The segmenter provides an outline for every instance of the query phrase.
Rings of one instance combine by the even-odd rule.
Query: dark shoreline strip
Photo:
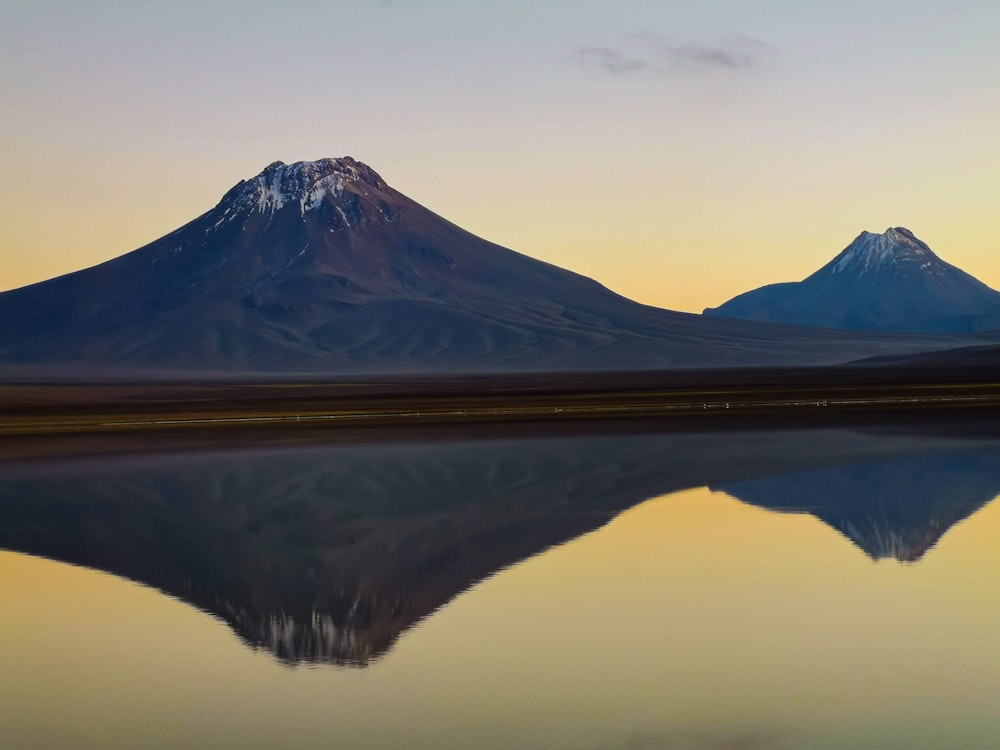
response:
[[[0,387],[0,435],[224,427],[300,424],[322,426],[494,423],[498,422],[693,417],[719,418],[796,415],[822,419],[824,415],[871,411],[984,410],[1000,407],[1000,384],[978,382],[848,386],[764,386],[737,388],[671,388],[628,390],[572,388],[541,393],[530,389],[494,390],[483,392],[447,388],[411,390],[416,384],[402,384],[396,389],[366,389],[364,384],[312,386],[307,394],[293,387],[278,396],[278,384],[166,388],[149,387],[119,399],[106,387],[83,386],[53,391],[51,386]]]

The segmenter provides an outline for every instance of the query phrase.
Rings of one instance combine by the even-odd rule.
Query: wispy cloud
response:
[[[629,36],[616,46],[596,45],[584,45],[575,50],[575,58],[582,67],[602,69],[613,75],[621,75],[648,72],[680,72],[710,69],[735,71],[757,67],[772,53],[773,47],[769,43],[746,36],[733,36],[711,41],[691,40],[663,34],[643,33]]]
[[[581,64],[588,66],[601,67],[613,74],[621,74],[645,70],[651,67],[650,61],[640,57],[627,57],[621,51],[602,46],[590,45],[578,48],[576,55]]]

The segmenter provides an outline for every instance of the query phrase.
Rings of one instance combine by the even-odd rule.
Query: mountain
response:
[[[901,562],[918,562],[949,529],[1000,495],[1000,459],[994,450],[983,452],[943,453],[839,466],[758,479],[716,487],[741,501],[774,511],[808,513],[837,530],[874,560],[893,558]]]
[[[719,306],[703,311],[708,316],[840,329],[952,333],[1000,330],[1000,294],[965,272],[943,261],[908,229],[897,227],[880,234],[864,232],[830,262],[802,281],[773,284],[739,295]]]
[[[388,651],[401,634],[472,585],[532,555],[603,526],[618,513],[650,498],[709,483],[767,508],[809,512],[840,529],[871,555],[915,559],[953,524],[1000,491],[1000,442],[995,421],[986,416],[952,425],[936,420],[869,431],[809,429],[714,432],[704,428],[666,432],[648,427],[573,426],[571,430],[506,427],[463,432],[446,429],[401,434],[396,430],[337,438],[328,431],[243,433],[238,444],[218,432],[41,436],[0,441],[0,547],[96,568],[149,585],[218,617],[243,640],[287,663],[317,662],[364,666]],[[706,555],[735,553],[715,546],[703,550]]]
[[[591,280],[487,242],[450,223],[393,189],[367,165],[348,157],[290,164],[277,162],[228,191],[215,208],[155,242],[104,264],[0,295],[0,373],[8,376],[48,367],[62,374],[136,371],[358,373],[649,368],[843,362],[867,356],[910,353],[958,346],[952,338],[902,338],[795,330],[665,311],[631,302]]]

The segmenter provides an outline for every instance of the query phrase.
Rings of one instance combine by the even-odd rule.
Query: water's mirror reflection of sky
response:
[[[993,709],[1000,682],[994,638],[1000,627],[996,544],[1000,523],[1000,443],[979,425],[937,425],[743,432],[614,432],[575,436],[538,433],[360,441],[171,445],[49,444],[45,457],[7,446],[0,477],[0,589],[5,614],[0,620],[0,733],[6,747],[390,747],[687,748],[992,747],[1000,725]]]

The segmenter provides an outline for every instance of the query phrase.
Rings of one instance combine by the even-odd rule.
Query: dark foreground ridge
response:
[[[1000,407],[1000,387],[993,349],[955,352],[952,359],[962,365],[956,369],[946,355],[897,362],[877,360],[843,367],[727,369],[706,371],[667,371],[556,373],[435,377],[402,376],[361,379],[274,381],[234,381],[135,383],[27,383],[0,385],[0,433],[64,432],[233,426],[322,424],[339,427],[357,425],[506,422],[510,421],[656,417],[719,417],[940,409],[980,409]]]

